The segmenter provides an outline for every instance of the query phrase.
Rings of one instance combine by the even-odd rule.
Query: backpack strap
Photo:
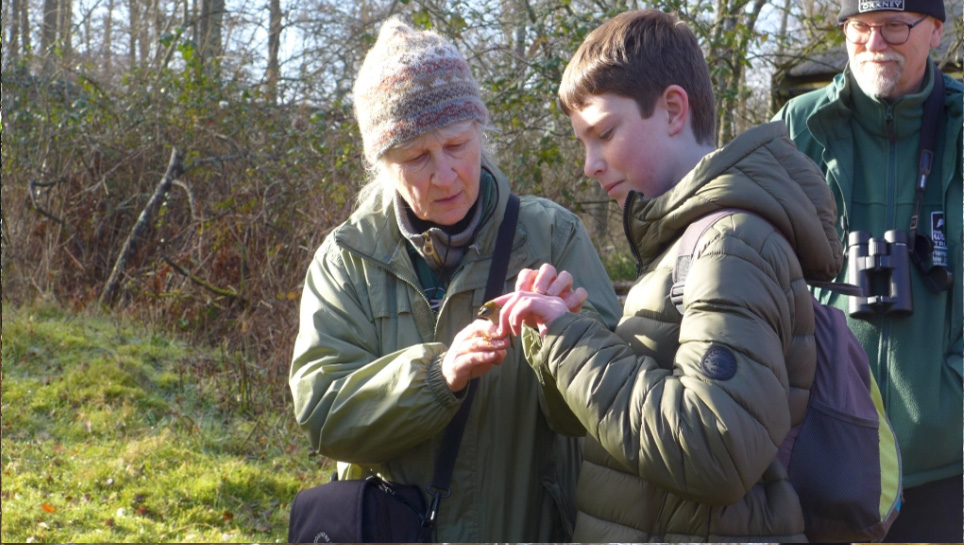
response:
[[[734,208],[722,208],[701,217],[687,227],[680,240],[674,267],[672,273],[672,279],[673,283],[670,292],[670,299],[679,312],[683,315],[683,293],[690,266],[695,257],[696,247],[703,234],[719,220],[741,210]]]
[[[864,297],[863,289],[856,285],[849,283],[830,281],[818,281],[808,280],[807,282],[810,286],[824,290],[847,296]]]
[[[681,238],[672,275],[673,283],[670,292],[670,299],[679,312],[683,315],[683,295],[686,281],[691,263],[695,257],[696,248],[700,239],[704,233],[718,221],[737,212],[754,213],[745,210],[733,208],[722,208],[702,216],[688,226]],[[853,284],[831,281],[818,281],[806,279],[807,284],[814,287],[849,296],[864,296],[861,288]]]

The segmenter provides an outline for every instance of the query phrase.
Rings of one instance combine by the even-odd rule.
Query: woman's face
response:
[[[382,160],[395,183],[395,187],[419,219],[446,226],[455,224],[464,218],[478,197],[481,171],[481,132],[476,122],[470,120],[452,124],[425,134],[392,148],[383,155]]]

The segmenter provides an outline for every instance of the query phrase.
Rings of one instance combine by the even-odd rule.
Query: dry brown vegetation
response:
[[[87,80],[69,84],[18,74],[4,74],[3,182],[3,298],[15,304],[43,296],[78,309],[101,301],[121,315],[162,325],[203,343],[228,346],[262,371],[267,382],[284,388],[296,323],[300,288],[309,258],[327,232],[348,213],[359,174],[352,128],[346,111],[313,112],[269,105],[212,81],[199,71],[194,79],[172,74],[160,82],[168,91],[141,95],[99,89]],[[106,286],[126,240],[143,214],[143,228],[119,270],[116,296],[104,298]],[[170,185],[151,214],[145,207],[167,173]],[[169,162],[176,147],[180,152],[180,162]],[[275,391],[280,401],[287,393]]]

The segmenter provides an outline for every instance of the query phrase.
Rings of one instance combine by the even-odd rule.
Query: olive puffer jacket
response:
[[[553,321],[540,347],[535,335],[526,336],[533,366],[542,381],[555,384],[588,432],[576,499],[578,511],[574,540],[589,542],[738,541],[805,541],[802,515],[796,494],[775,454],[789,429],[803,419],[815,368],[814,322],[811,300],[805,279],[831,280],[842,265],[841,246],[833,226],[836,215],[834,201],[816,165],[793,146],[782,123],[772,123],[749,130],[724,147],[704,157],[672,190],[652,200],[631,193],[624,211],[626,231],[642,273],[627,298],[623,317],[614,334],[585,317],[570,314]],[[694,220],[723,206],[752,211],[722,218],[702,236],[687,279],[682,317],[669,298],[679,237]]]
[[[290,383],[297,420],[319,453],[339,461],[340,478],[358,478],[375,473],[393,481],[429,487],[443,431],[464,399],[448,390],[439,364],[455,334],[472,321],[483,300],[497,232],[510,192],[507,178],[488,164],[496,180],[498,199],[452,278],[436,318],[422,290],[391,206],[381,213],[369,208],[359,210],[327,237],[308,268],[301,305],[300,328],[294,349]],[[454,467],[450,495],[441,502],[436,540],[447,542],[566,542],[571,532],[573,513],[572,498],[580,457],[579,440],[557,434],[582,435],[585,431],[568,411],[553,385],[541,388],[524,357],[518,342],[503,362],[480,379]],[[545,199],[523,196],[507,274],[506,289],[512,290],[519,270],[549,263],[572,273],[576,283],[593,291],[582,313],[605,328],[614,328],[620,314],[620,305],[587,233],[576,215]]]

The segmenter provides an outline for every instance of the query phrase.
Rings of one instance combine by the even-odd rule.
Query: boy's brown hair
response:
[[[656,101],[667,87],[674,84],[686,90],[689,99],[691,125],[696,139],[700,144],[715,145],[716,137],[715,131],[716,119],[713,91],[708,68],[696,36],[688,26],[673,15],[654,9],[626,11],[601,25],[588,35],[566,67],[558,94],[561,107],[567,115],[584,107],[589,97],[609,92],[635,100],[643,118],[649,118],[653,113]]]

